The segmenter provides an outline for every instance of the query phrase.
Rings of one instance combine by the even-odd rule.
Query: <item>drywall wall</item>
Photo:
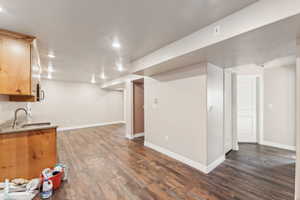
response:
[[[125,82],[124,97],[125,95],[125,108],[126,116],[125,120],[126,126],[126,137],[130,139],[134,138],[133,137],[133,84],[131,80],[130,79]]]
[[[224,124],[223,115],[223,107],[224,97],[223,93],[224,89],[223,78],[224,77],[223,73],[223,69],[212,64],[208,64],[207,67],[207,112],[208,118],[207,123],[208,121],[207,132],[207,163],[208,165],[212,163],[224,155],[224,139],[223,122]]]
[[[46,80],[42,80],[42,86],[45,91],[46,96],[45,101],[38,103],[31,103],[31,108],[33,117],[46,121],[50,121],[58,125],[62,128],[75,127],[98,124],[119,121],[123,121],[123,96],[122,92],[112,91],[108,91],[101,89],[97,85],[81,83]],[[6,102],[3,96],[0,105],[1,112],[0,120],[4,121],[13,117],[13,111],[18,107],[27,105],[24,103]]]
[[[225,153],[226,153],[233,149],[233,138],[232,117],[232,92],[232,72],[230,71],[226,71],[225,69],[224,74],[224,149]]]
[[[24,107],[27,105],[24,103],[15,103],[9,102],[9,98],[7,96],[1,95],[0,96],[0,123],[2,123],[10,119],[13,119],[14,115],[14,110],[19,107]]]
[[[284,146],[291,147],[295,148],[296,139],[295,130],[295,97],[296,99],[295,92],[296,83],[295,74],[295,65],[291,65],[287,66],[281,66],[264,69],[264,127],[263,142],[279,144]]]
[[[296,112],[296,130],[297,147],[296,170],[296,175],[295,198],[296,200],[300,200],[300,47],[299,43],[297,47],[299,52],[298,53],[297,63],[296,70]]]
[[[207,128],[207,114],[206,83],[207,79],[206,72],[206,65],[199,64],[194,66],[188,67],[159,75],[149,78],[145,78],[144,84],[145,92],[145,145],[149,147],[149,145],[158,147],[181,157],[183,157],[189,160],[193,163],[199,163],[204,166],[206,165],[207,155],[207,140],[206,136]]]

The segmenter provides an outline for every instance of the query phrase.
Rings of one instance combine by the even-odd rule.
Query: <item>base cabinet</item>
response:
[[[37,130],[17,133],[0,134],[0,183],[6,179],[23,178],[30,179],[39,177],[43,169],[48,168],[54,167],[57,162],[56,137],[56,128],[49,129]]]

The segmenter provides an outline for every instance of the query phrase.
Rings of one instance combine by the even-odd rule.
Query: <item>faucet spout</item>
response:
[[[17,124],[17,119],[19,110],[20,111],[24,111],[27,117],[28,113],[27,110],[24,108],[18,108],[17,110],[16,108],[14,115],[14,119],[13,123],[12,128],[15,128]]]

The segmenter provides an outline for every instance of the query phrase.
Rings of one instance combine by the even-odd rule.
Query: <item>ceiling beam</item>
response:
[[[237,36],[257,29],[262,27],[296,15],[300,13],[300,0],[277,0],[276,3],[272,0],[261,0],[241,10],[218,21],[180,40],[174,42],[162,48],[131,63],[132,67],[130,72],[133,73],[144,70],[181,56],[191,53],[195,51],[221,42]],[[216,27],[219,28],[220,33],[214,34]]]

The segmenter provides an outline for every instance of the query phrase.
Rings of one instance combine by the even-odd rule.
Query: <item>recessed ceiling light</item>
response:
[[[49,53],[48,56],[50,58],[55,58],[55,55],[53,53]]]
[[[115,41],[112,43],[112,47],[116,49],[117,49],[121,48],[121,44],[117,41]]]
[[[54,68],[53,68],[52,64],[49,64],[48,66],[48,70],[46,71],[50,72],[54,72]]]
[[[96,83],[96,79],[94,74],[93,74],[91,79],[91,83],[94,83],[92,84]]]
[[[41,79],[41,74],[33,74],[33,78],[40,79]]]
[[[41,70],[40,69],[38,66],[34,65],[32,68],[32,70],[36,72]]]
[[[106,79],[107,78],[103,72],[100,76],[101,79]]]
[[[122,64],[117,64],[117,70],[121,72],[124,71],[124,68]]]
[[[49,79],[52,79],[52,75],[49,71],[48,74],[47,78]]]
[[[3,12],[4,10],[1,6],[0,8],[0,12]]]

